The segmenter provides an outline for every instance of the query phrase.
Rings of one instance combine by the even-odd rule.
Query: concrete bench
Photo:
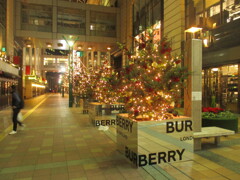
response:
[[[226,129],[218,127],[202,127],[201,132],[194,132],[193,137],[194,135],[194,139],[208,138],[213,137],[215,138],[215,143],[217,146],[220,142],[220,137],[222,136],[226,136],[235,134],[235,132],[231,130]]]

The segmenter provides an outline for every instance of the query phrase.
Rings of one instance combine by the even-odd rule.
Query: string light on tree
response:
[[[124,99],[125,107],[128,111],[130,117],[138,120],[142,120],[147,118],[151,120],[161,120],[170,118],[167,110],[174,104],[180,103],[181,99],[180,89],[184,88],[186,80],[189,74],[189,73],[185,67],[180,66],[181,59],[172,56],[171,53],[172,49],[169,42],[165,37],[160,41],[154,41],[154,33],[152,29],[149,29],[135,42],[139,45],[135,52],[130,52],[124,45],[120,44],[120,47],[128,57],[129,65],[125,67],[121,73],[122,81],[121,95]]]

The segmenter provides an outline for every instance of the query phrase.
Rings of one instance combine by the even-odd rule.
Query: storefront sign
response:
[[[116,111],[119,111],[123,109],[124,108],[123,106],[118,104],[108,105],[100,103],[94,102],[90,103],[88,108],[89,112],[89,118],[93,125],[96,126],[114,126],[118,124],[124,125],[124,123],[118,122],[116,120]]]
[[[149,165],[153,165],[165,163],[170,163],[187,160],[186,151],[193,151],[193,124],[191,119],[187,117],[183,117],[160,121],[136,121],[128,118],[127,114],[119,114],[116,119],[117,135],[117,145],[118,149],[134,166],[139,167]]]
[[[132,151],[127,147],[125,147],[125,157],[129,159],[133,164],[140,167],[148,165],[154,165],[158,164],[165,163],[175,162],[183,159],[183,154],[185,150],[185,149],[176,150],[172,150],[160,152],[151,153],[146,155],[145,154],[139,155]]]
[[[116,119],[110,119],[106,120],[106,119],[101,120],[97,120],[97,119],[93,121],[95,126],[101,126],[99,125],[105,126],[116,125]]]
[[[124,118],[122,118],[119,116],[118,115],[116,120],[117,122],[117,126],[118,126],[124,129],[125,130],[126,130],[131,133],[132,131],[133,123],[134,122]]]

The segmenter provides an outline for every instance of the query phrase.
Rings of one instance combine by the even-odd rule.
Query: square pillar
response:
[[[202,124],[202,40],[200,39],[191,39],[186,42],[184,64],[184,66],[188,67],[188,69],[191,73],[187,81],[187,86],[184,90],[184,115],[192,117],[193,125],[193,131],[196,132],[201,132]],[[194,150],[201,149],[201,139],[194,139]]]

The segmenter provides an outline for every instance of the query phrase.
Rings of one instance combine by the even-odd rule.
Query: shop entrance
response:
[[[239,83],[239,75],[238,71],[239,69],[239,65],[237,64],[233,64],[235,65],[229,65],[213,68],[205,69],[203,72],[203,106],[207,107],[211,106],[212,107],[220,107],[235,113],[240,113],[239,107],[239,87],[238,89]]]

